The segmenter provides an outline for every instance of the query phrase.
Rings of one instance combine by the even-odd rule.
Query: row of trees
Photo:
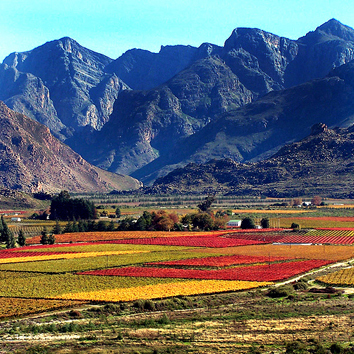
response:
[[[144,211],[143,215],[136,219],[129,217],[122,220],[118,227],[118,230],[130,230],[132,231],[137,230],[142,231],[146,230],[167,231],[180,231],[185,229],[216,230],[224,228],[228,219],[227,215],[215,215],[206,212],[202,212],[187,214],[181,218],[175,213],[169,213],[165,211],[150,212]]]
[[[66,191],[61,191],[58,196],[53,197],[50,209],[51,213],[50,215],[50,219],[55,220],[93,219],[97,219],[97,211],[95,207],[94,203],[84,199],[78,198],[71,198],[70,194]]]

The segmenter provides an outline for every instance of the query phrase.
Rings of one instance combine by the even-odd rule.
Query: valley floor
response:
[[[340,291],[333,293],[316,294],[308,291],[291,291],[283,298],[271,298],[266,295],[266,289],[214,295],[179,297],[162,300],[140,300],[130,303],[95,305],[82,305],[78,308],[58,311],[41,315],[34,315],[20,319],[2,321],[0,328],[1,341],[0,353],[175,353],[285,353],[312,352],[317,353],[320,347],[328,348],[335,343],[347,348],[354,339],[353,326],[354,303],[351,291],[348,287],[345,294]]]

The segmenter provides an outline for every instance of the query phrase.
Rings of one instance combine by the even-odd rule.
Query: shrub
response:
[[[293,286],[293,288],[296,290],[306,290],[308,288],[308,284],[306,282],[302,281],[300,281],[296,282]]]
[[[282,285],[284,286],[275,287],[270,290],[267,294],[267,296],[274,298],[286,297],[290,295],[293,291],[293,289],[291,286],[287,285]]]
[[[292,223],[291,226],[292,229],[295,230],[299,230],[300,229],[300,225],[296,223]]]
[[[255,224],[253,219],[251,217],[247,217],[243,219],[241,223],[241,228],[244,229],[253,229],[255,228]]]
[[[262,218],[260,223],[262,227],[263,228],[269,229],[268,228],[270,227],[270,223],[269,218]]]

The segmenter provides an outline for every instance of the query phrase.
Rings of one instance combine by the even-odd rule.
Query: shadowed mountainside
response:
[[[242,195],[262,195],[272,197],[290,197],[319,194],[326,197],[345,198],[353,198],[354,176],[354,127],[330,129],[324,124],[316,124],[312,130],[312,134],[303,140],[285,146],[271,158],[259,162],[242,164],[229,159],[217,160],[212,160],[204,164],[191,163],[183,168],[176,169],[166,176],[156,180],[152,188],[145,189],[147,193],[192,193],[196,192],[209,193],[224,193]]]
[[[6,188],[28,192],[37,192],[43,190],[47,192],[56,192],[64,189],[74,192],[107,192],[112,190],[133,189],[140,187],[140,183],[131,177],[114,174],[100,169],[88,163],[79,155],[52,135],[47,127],[23,115],[10,110],[4,103],[0,102],[0,120],[1,124],[0,137],[0,185]]]

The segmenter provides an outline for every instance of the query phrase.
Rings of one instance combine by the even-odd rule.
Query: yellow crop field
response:
[[[198,281],[189,281],[148,285],[139,287],[122,289],[115,289],[100,291],[73,293],[67,293],[56,297],[59,299],[79,300],[118,301],[132,301],[138,299],[149,299],[170,297],[180,295],[191,295],[223,292],[230,291],[244,290],[264,286],[271,285],[274,283],[268,282],[233,281],[213,280],[202,280]]]
[[[28,257],[4,258],[0,258],[0,264],[13,263],[29,262],[38,261],[53,260],[64,259],[87,258],[92,257],[121,255],[126,254],[147,253],[150,251],[144,251],[117,251],[95,252],[69,253],[56,254],[46,255],[35,255]]]
[[[353,286],[354,284],[354,268],[352,267],[347,269],[342,269],[336,272],[323,276],[317,278],[316,280],[318,280],[324,283],[329,285],[346,286]]]

